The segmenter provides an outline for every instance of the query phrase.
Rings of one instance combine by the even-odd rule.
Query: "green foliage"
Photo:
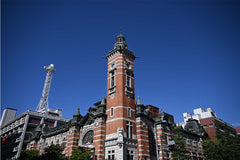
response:
[[[174,156],[173,160],[189,160],[190,158],[190,157],[187,153],[185,140],[183,139],[182,132],[180,127],[174,127],[173,129],[174,133],[173,140],[174,140],[176,145],[176,149],[172,150],[173,158]]]
[[[220,131],[219,126],[215,121],[216,130],[216,134],[217,140],[207,140],[203,141],[202,146],[203,144],[203,149],[205,157],[205,159],[210,160],[239,160],[240,154],[240,137],[237,135],[230,135],[226,125],[224,128],[223,126],[221,130]]]
[[[73,152],[70,158],[70,160],[89,160],[93,158],[90,158],[94,155],[93,154],[90,150],[86,148],[84,153],[82,150],[78,149],[73,150]]]
[[[58,145],[51,144],[53,145],[48,146],[50,147],[45,148],[45,152],[41,157],[42,160],[64,160],[65,158],[66,157],[62,154],[63,148],[57,144]]]
[[[222,147],[219,140],[214,140],[216,141],[210,140],[206,140],[202,142],[203,149],[205,157],[208,160],[224,160],[222,159],[221,150],[222,150],[221,147]]]
[[[38,150],[25,150],[23,151],[22,151],[19,158],[17,159],[20,160],[39,160],[40,157],[39,152]]]

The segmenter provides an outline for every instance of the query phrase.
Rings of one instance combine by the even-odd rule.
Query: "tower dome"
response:
[[[114,49],[127,49],[127,44],[125,40],[126,40],[124,36],[120,33],[116,38],[116,43],[114,45]]]

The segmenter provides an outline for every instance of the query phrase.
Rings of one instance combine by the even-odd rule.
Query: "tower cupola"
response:
[[[114,49],[127,49],[127,44],[125,40],[125,38],[121,33],[117,36],[116,41],[116,43],[114,45]]]

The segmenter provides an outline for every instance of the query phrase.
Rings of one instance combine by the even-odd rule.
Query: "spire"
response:
[[[76,115],[80,115],[80,108],[78,107]]]
[[[141,105],[140,97],[138,95],[137,102],[136,104],[138,105]]]
[[[104,95],[102,98],[101,105],[106,105],[106,101],[104,97]]]

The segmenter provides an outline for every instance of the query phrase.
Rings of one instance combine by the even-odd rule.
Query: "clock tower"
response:
[[[119,160],[128,160],[137,159],[136,155],[137,149],[136,125],[135,114],[135,100],[134,77],[134,64],[135,56],[132,51],[128,50],[126,41],[124,36],[120,33],[117,37],[114,45],[114,49],[110,51],[106,57],[108,61],[107,91],[107,99],[106,112],[107,116],[106,127],[105,150],[105,158],[111,159],[115,158]]]

